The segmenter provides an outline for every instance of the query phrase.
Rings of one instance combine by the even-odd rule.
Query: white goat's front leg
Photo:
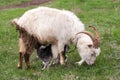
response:
[[[60,56],[60,63],[61,65],[65,65],[65,56],[64,47],[65,45],[60,42],[58,45],[58,49]]]
[[[53,56],[52,54],[53,58],[53,59],[57,59],[59,51],[58,53],[58,46],[56,45],[52,45],[51,50],[52,48],[52,52]]]
[[[80,67],[84,61],[83,59],[78,62],[75,63],[78,64]]]
[[[63,50],[60,54],[60,63],[61,65],[65,65],[65,60],[64,56],[65,54]]]

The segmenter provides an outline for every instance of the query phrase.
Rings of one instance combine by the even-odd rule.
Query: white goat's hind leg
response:
[[[78,62],[75,63],[78,64],[80,67],[84,61],[83,59]]]
[[[25,52],[26,52],[26,47],[22,39],[23,38],[19,38],[19,52],[20,56],[18,64],[17,68],[18,66],[18,69],[22,69],[22,64]]]

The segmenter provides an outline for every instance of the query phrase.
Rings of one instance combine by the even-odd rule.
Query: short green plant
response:
[[[12,26],[10,22],[13,18],[20,17],[23,13],[29,9],[33,8],[34,7],[9,9],[0,11],[0,80],[120,80],[120,23],[120,1],[118,0],[55,0],[47,4],[41,5],[43,6],[47,6],[62,9],[66,9],[71,11],[75,13],[85,25],[86,29],[89,30],[87,27],[90,25],[96,26],[100,33],[102,42],[101,45],[101,53],[98,57],[94,65],[92,66],[88,66],[85,62],[83,65],[79,66],[74,63],[80,60],[80,58],[78,53],[77,50],[67,54],[68,56],[68,61],[67,61],[65,66],[57,65],[55,65],[51,66],[49,70],[46,70],[42,71],[41,68],[41,61],[36,59],[36,51],[31,55],[30,64],[31,62],[31,67],[28,71],[26,68],[24,63],[23,66],[24,64],[23,70],[18,70],[17,67],[19,56],[18,51],[19,53],[18,40],[18,32],[16,32],[15,27]],[[4,5],[1,3],[3,3],[7,4],[5,0],[0,0],[0,5]],[[73,46],[72,47],[71,45],[70,50],[72,50]],[[12,0],[13,2],[16,0]],[[24,1],[26,0],[21,0]],[[36,7],[38,6],[33,6]]]

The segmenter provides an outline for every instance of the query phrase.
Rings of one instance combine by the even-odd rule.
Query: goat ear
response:
[[[91,47],[94,45],[90,44],[88,46],[89,48],[93,48]]]

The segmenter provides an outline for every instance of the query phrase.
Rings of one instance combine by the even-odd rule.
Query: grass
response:
[[[10,5],[14,4],[18,4],[23,3],[31,0],[0,0],[0,6]]]
[[[80,19],[85,25],[87,29],[88,30],[89,30],[87,27],[88,25],[92,25],[96,26],[99,30],[101,35],[102,40],[101,49],[101,53],[99,57],[97,58],[96,62],[93,66],[89,66],[86,64],[81,65],[83,66],[78,66],[74,64],[75,62],[81,60],[76,49],[74,52],[68,53],[68,60],[65,66],[55,65],[50,67],[50,69],[48,70],[41,71],[41,62],[38,60],[36,60],[36,53],[34,52],[31,57],[31,69],[29,70],[28,71],[25,67],[25,63],[23,70],[18,70],[17,67],[18,57],[19,59],[18,51],[19,53],[18,44],[18,34],[15,29],[15,28],[11,26],[10,22],[13,18],[21,16],[26,10],[33,8],[34,7],[23,8],[19,8],[4,10],[0,11],[0,80],[120,80],[120,23],[119,25],[120,17],[120,1],[118,0],[55,0],[50,3],[46,4],[43,5],[46,6],[62,9],[66,9],[74,12]],[[2,3],[0,0],[0,4]],[[72,45],[71,48],[72,50]]]

